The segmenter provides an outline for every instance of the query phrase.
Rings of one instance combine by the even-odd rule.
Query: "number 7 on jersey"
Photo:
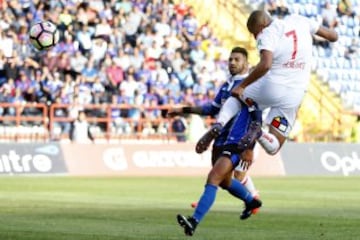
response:
[[[286,36],[288,37],[292,37],[293,41],[293,50],[291,59],[294,60],[295,60],[297,52],[297,35],[295,30],[291,30],[291,31],[285,33]]]

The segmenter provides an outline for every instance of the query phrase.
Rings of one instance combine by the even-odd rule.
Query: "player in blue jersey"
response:
[[[178,222],[184,229],[186,235],[193,236],[196,227],[210,209],[215,199],[218,186],[226,189],[229,193],[245,202],[245,208],[240,217],[241,219],[245,219],[251,216],[253,210],[261,206],[261,202],[250,193],[237,179],[232,177],[232,173],[236,166],[242,166],[244,172],[252,161],[252,146],[242,149],[238,149],[238,143],[246,133],[250,122],[249,112],[245,104],[242,110],[223,128],[219,136],[217,136],[213,146],[212,159],[213,166],[208,176],[204,191],[192,216],[188,218],[179,214],[177,217]],[[195,107],[186,107],[171,109],[167,115],[172,116],[187,113],[193,113],[203,115],[216,115],[219,111],[223,102],[231,95],[231,89],[235,86],[240,83],[247,73],[247,50],[237,47],[232,50],[229,60],[229,70],[232,76],[220,89],[212,104]]]
[[[231,95],[231,90],[241,82],[248,74],[248,54],[247,50],[241,47],[236,47],[232,49],[228,62],[228,68],[230,75],[229,79],[221,86],[219,91],[212,102],[203,106],[183,107],[170,109],[168,116],[173,117],[177,115],[181,115],[188,113],[196,114],[206,116],[211,116],[215,117],[219,112],[222,105]],[[247,163],[252,161],[253,151],[246,151],[243,155],[249,156],[241,162],[235,169],[234,176],[245,185],[245,186],[254,196],[258,197],[258,193],[250,176],[246,174],[248,165]],[[212,162],[214,162],[218,157],[222,150],[222,146],[226,140],[225,136],[229,131],[224,129],[224,133],[214,142],[212,150]],[[238,136],[234,137],[230,134],[228,138],[237,139]],[[231,131],[236,133],[236,127]],[[227,125],[231,127],[231,123]]]

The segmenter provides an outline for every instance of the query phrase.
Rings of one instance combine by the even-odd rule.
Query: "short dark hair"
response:
[[[246,49],[242,47],[234,47],[231,51],[231,53],[238,53],[243,54],[246,58],[247,60],[248,56],[248,53]]]

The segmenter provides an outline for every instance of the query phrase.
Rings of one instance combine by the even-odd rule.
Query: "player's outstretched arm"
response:
[[[170,117],[181,116],[185,114],[195,114],[202,115],[202,107],[198,106],[192,107],[184,106],[186,107],[176,107],[169,109],[168,114],[167,112],[167,117]]]
[[[326,39],[331,42],[334,42],[338,40],[338,36],[337,32],[331,29],[327,28],[323,26],[320,26],[317,32],[316,31],[316,35],[317,35]]]

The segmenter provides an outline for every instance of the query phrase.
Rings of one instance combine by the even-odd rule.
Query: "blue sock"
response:
[[[193,215],[194,218],[199,222],[200,222],[209,210],[213,204],[215,200],[217,191],[217,186],[209,184],[206,184],[205,187],[204,191],[200,199]]]
[[[241,182],[235,179],[232,179],[231,185],[227,188],[228,192],[237,198],[238,198],[248,203],[253,200],[253,196],[252,195]]]

